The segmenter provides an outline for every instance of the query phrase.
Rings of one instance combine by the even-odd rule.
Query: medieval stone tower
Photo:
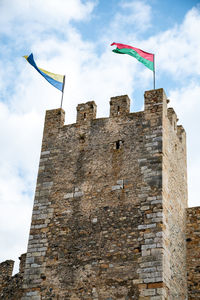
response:
[[[110,117],[96,119],[96,104],[92,101],[77,106],[77,123],[64,126],[65,112],[61,109],[51,110],[46,112],[41,155],[25,267],[23,265],[23,284],[18,289],[17,298],[13,298],[8,287],[12,279],[0,279],[4,284],[0,290],[2,299],[40,300],[44,299],[75,300],[127,300],[131,299],[148,300],[173,300],[200,299],[200,286],[199,279],[200,273],[196,271],[200,264],[199,238],[200,234],[200,208],[189,209],[187,218],[187,180],[185,131],[181,125],[177,126],[177,116],[172,108],[167,108],[168,101],[162,88],[145,92],[145,102],[144,111],[134,113],[130,113],[130,100],[128,96],[112,97],[110,103]],[[188,236],[185,235],[188,227]],[[185,250],[188,243],[188,252]]]

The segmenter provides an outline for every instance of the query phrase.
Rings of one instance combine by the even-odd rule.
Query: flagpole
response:
[[[153,87],[155,91],[155,53],[153,56],[153,67],[154,65],[153,70]]]
[[[61,100],[61,104],[60,108],[62,108],[63,98],[64,93],[65,81],[65,76],[64,74],[63,80],[63,84],[62,93]]]

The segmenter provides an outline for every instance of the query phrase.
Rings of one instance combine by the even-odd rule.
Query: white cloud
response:
[[[5,104],[0,102],[0,138],[1,142],[0,169],[0,245],[1,243],[0,256],[1,260],[10,259],[18,260],[17,258],[21,253],[26,252],[27,242],[30,225],[33,198],[33,194],[35,187],[38,162],[39,157],[43,118],[34,112],[24,113],[19,114],[9,111]],[[14,270],[17,271],[17,265]]]
[[[188,176],[189,198],[189,206],[195,206],[200,205],[200,201],[198,197],[198,193],[199,185],[198,181],[199,179],[200,159],[199,157],[200,139],[198,138],[200,129],[199,119],[200,113],[200,103],[199,99],[200,91],[200,83],[191,82],[185,87],[181,88],[170,91],[169,95],[171,100],[170,104],[175,110],[180,120],[179,123],[183,125],[186,131],[187,137],[187,142],[188,172]]]
[[[19,28],[24,32],[31,34],[33,28],[37,31],[44,31],[44,29],[50,29],[54,28],[60,31],[64,30],[63,26],[68,23],[72,20],[88,20],[89,17],[95,5],[95,1],[88,1],[84,3],[80,0],[42,0],[44,1],[36,0],[25,1],[23,0],[2,0],[0,3],[0,8],[1,14],[0,25],[8,25],[3,27],[3,33],[11,33],[14,24],[15,26],[15,30]],[[0,30],[2,30],[2,26],[0,26]]]
[[[104,43],[108,38],[108,43],[115,42],[119,42],[127,44],[128,43],[136,43],[138,39],[138,35],[141,36],[141,34],[151,27],[151,21],[152,15],[151,6],[146,3],[146,1],[122,1],[118,3],[119,7],[118,11],[113,17],[108,27],[104,28],[104,34],[102,39]]]
[[[157,36],[152,39],[153,48],[155,49],[157,64],[159,69],[165,72],[170,72],[173,77],[179,78],[185,78],[190,75],[200,75],[200,61],[199,57],[200,49],[200,37],[197,33],[200,27],[200,11],[198,7],[197,7],[190,10],[186,15],[184,21],[181,25],[177,25],[173,28],[164,32],[162,32]]]
[[[128,13],[124,14],[117,14],[115,18],[115,22],[118,22],[120,26],[120,24],[124,25],[129,26],[136,31],[138,32],[136,33],[142,32],[151,27],[151,23],[152,13],[151,6],[146,3],[146,1],[122,1],[121,4],[122,9]]]
[[[1,243],[0,256],[1,260],[12,259],[18,261],[17,257],[22,253],[26,252],[28,236],[30,225],[31,214],[32,204],[31,197],[25,193],[27,190],[27,185],[30,185],[30,181],[25,178],[20,178],[20,177],[17,171],[9,161],[1,162],[0,171],[0,237],[0,245]],[[32,183],[32,189],[33,187],[33,181]]]

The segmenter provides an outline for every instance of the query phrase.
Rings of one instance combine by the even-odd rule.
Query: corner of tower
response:
[[[162,116],[165,116],[167,113],[167,98],[165,92],[163,88],[158,88],[160,89],[156,89],[147,91],[146,90],[144,94],[145,114],[150,116],[150,115],[155,113],[155,115],[160,114],[162,111]]]
[[[56,130],[54,129],[58,129],[62,127],[63,127],[65,120],[65,111],[61,108],[58,109],[48,110],[46,112],[44,128],[44,133],[50,132],[54,132]]]

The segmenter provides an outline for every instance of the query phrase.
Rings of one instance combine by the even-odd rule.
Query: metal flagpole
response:
[[[63,80],[63,84],[62,93],[61,100],[61,104],[60,108],[62,108],[63,98],[64,93],[65,81],[65,76],[64,74]]]
[[[153,56],[153,85],[155,91],[155,53]]]

